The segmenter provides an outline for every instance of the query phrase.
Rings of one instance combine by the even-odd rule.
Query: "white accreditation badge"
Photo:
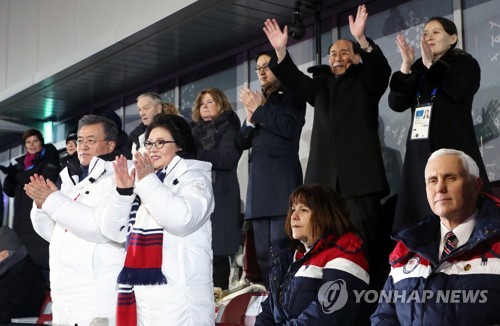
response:
[[[432,104],[425,104],[416,108],[414,113],[411,134],[411,140],[420,139],[428,139],[429,135],[429,129],[431,117],[432,108]]]

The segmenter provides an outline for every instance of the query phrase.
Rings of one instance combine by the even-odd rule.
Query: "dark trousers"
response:
[[[222,290],[228,289],[229,284],[230,266],[229,255],[213,255],[213,278],[214,286],[222,288]]]
[[[351,220],[359,233],[364,238],[365,247],[369,264],[370,283],[369,288],[378,291],[382,289],[389,272],[388,257],[389,253],[385,247],[387,242],[385,238],[388,233],[383,231],[382,222],[380,199],[378,195],[370,195],[359,197],[346,199],[349,210]],[[376,307],[376,302],[361,313],[365,317],[359,320],[364,320],[366,325],[369,325],[369,317]]]
[[[277,250],[285,245],[288,241],[288,237],[285,232],[285,224],[286,216],[275,216],[271,217],[254,219],[252,220],[256,253],[258,263],[260,268],[263,281],[267,289],[270,289],[269,284],[270,266],[269,262],[272,248],[276,248]]]

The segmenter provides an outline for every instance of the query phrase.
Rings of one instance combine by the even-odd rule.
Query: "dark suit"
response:
[[[257,257],[265,283],[268,284],[267,276],[269,272],[268,263],[270,246],[284,246],[287,241],[287,237],[284,230],[284,218],[287,214],[289,197],[292,191],[302,184],[302,172],[298,154],[301,131],[305,121],[305,101],[291,93],[280,89],[269,95],[265,104],[257,108],[253,114],[252,121],[256,127],[248,126],[246,120],[242,125],[237,138],[237,143],[243,150],[250,149],[249,162],[250,167],[245,219],[253,221]]]

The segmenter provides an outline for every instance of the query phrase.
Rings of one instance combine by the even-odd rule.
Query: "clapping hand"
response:
[[[251,122],[251,119],[255,110],[256,110],[258,106],[262,105],[265,101],[265,100],[262,94],[258,92],[254,92],[248,88],[247,87],[240,90],[239,97],[240,100],[244,106],[246,110],[247,121]]]
[[[116,156],[115,161],[113,164],[116,186],[118,188],[124,189],[133,187],[135,179],[135,169],[133,169],[129,175],[128,168],[127,159],[122,155]]]
[[[30,177],[30,182],[24,185],[24,189],[27,195],[34,201],[38,208],[41,208],[48,196],[54,192],[58,191],[58,189],[53,182],[49,179],[44,179],[43,176],[39,175],[35,173],[34,175]]]
[[[428,68],[431,66],[434,60],[434,56],[430,47],[425,40],[425,34],[422,36],[420,44],[421,44],[421,49],[422,61],[424,65]]]
[[[396,42],[399,50],[401,54],[403,61],[401,67],[401,72],[406,74],[410,73],[411,66],[413,63],[415,59],[415,50],[414,48],[409,46],[406,41],[404,36],[402,34],[398,34],[396,38]]]

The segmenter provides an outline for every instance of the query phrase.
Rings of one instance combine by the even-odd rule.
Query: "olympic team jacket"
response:
[[[108,196],[115,188],[112,163],[95,156],[90,163],[88,176],[79,183],[78,176],[70,176],[66,167],[60,174],[62,182],[61,189],[48,196],[40,210],[34,204],[30,214],[34,228],[38,234],[50,243],[49,250],[50,275],[53,319],[54,324],[69,325],[89,325],[94,317],[108,317],[110,326],[115,324],[116,302],[117,298],[116,279],[123,263],[124,246],[105,237],[100,231],[99,221],[102,217],[103,208]]]
[[[469,240],[463,245],[453,250],[443,263],[439,261],[438,256],[440,229],[440,219],[433,214],[417,225],[400,230],[393,236],[398,242],[390,257],[391,271],[384,288],[384,295],[371,319],[373,325],[487,325],[500,324],[500,310],[498,305],[500,298],[500,210],[491,199],[485,197],[480,199],[477,223]]]
[[[138,315],[138,325],[213,325],[215,318],[215,307],[213,298],[211,238],[212,234],[210,216],[214,208],[210,163],[201,161],[184,159],[177,156],[168,165],[163,183],[153,172],[136,183],[133,196],[123,196],[114,191],[105,210],[106,219],[101,221],[103,232],[112,239],[121,243],[126,241],[131,206],[136,194],[141,198],[141,204],[137,212],[137,219],[148,213],[163,229],[162,271],[167,279],[167,285],[134,286]]]
[[[352,232],[344,235],[335,241],[332,236],[318,240],[306,254],[297,251],[293,254],[290,250],[283,251],[275,255],[272,259],[272,272],[270,278],[271,289],[269,297],[262,304],[262,311],[257,318],[256,325],[358,325],[356,318],[363,308],[363,304],[355,302],[354,290],[361,291],[368,289],[369,278],[367,262],[362,246],[362,240]]]

